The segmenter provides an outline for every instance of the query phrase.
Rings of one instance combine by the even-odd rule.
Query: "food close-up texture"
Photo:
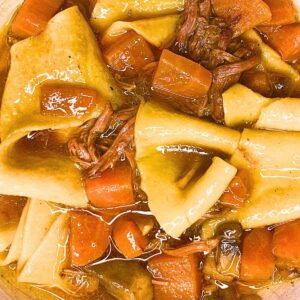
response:
[[[300,300],[300,0],[0,0],[0,300],[291,300]]]

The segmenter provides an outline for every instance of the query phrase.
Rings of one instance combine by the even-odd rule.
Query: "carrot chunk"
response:
[[[224,18],[228,22],[233,24],[234,36],[237,36],[254,27],[258,25],[271,20],[272,15],[269,7],[264,1],[260,0],[213,0],[212,2],[214,10],[217,16]]]
[[[113,70],[121,72],[128,76],[133,76],[137,75],[140,70],[145,66],[150,63],[155,61],[155,58],[150,46],[144,38],[133,31],[129,31],[123,35],[106,50],[105,50],[103,54],[105,59],[107,63]]]
[[[242,206],[247,199],[249,195],[249,185],[248,178],[247,174],[245,170],[239,170],[238,172],[231,182],[227,189],[223,194],[220,199],[220,201],[223,205],[237,208]]]
[[[265,281],[269,280],[272,276],[275,269],[275,264],[274,257],[272,253],[272,233],[266,229],[261,228],[257,228],[246,234],[243,242],[242,249],[242,253],[240,269],[240,278],[245,281],[250,282],[254,282]]]
[[[178,257],[170,256],[163,254],[149,260],[148,265],[148,269],[152,274],[154,278],[154,298],[157,300],[175,300],[179,299],[184,300],[189,300],[200,299],[201,293],[201,273],[199,267],[199,260],[197,254],[193,254],[188,256]]]
[[[122,254],[127,258],[134,258],[139,256],[143,254],[143,249],[147,246],[148,242],[147,238],[143,235],[140,229],[133,219],[125,217],[121,218],[117,220],[113,230],[113,239],[117,247]]]
[[[153,90],[157,93],[169,97],[174,97],[186,99],[199,99],[207,93],[211,85],[212,80],[212,76],[210,72],[199,64],[182,56],[175,54],[168,50],[163,50],[152,84]]]
[[[98,98],[97,91],[93,89],[85,87],[80,86],[64,85],[45,85],[41,87],[40,100],[40,109],[42,115],[61,116],[82,116],[90,112],[95,108]]]
[[[132,170],[129,164],[124,162],[119,164],[112,169],[108,169],[98,177],[86,179],[86,191],[88,198],[93,205],[97,207],[106,208],[129,205],[134,203],[134,195],[132,181]]]
[[[64,0],[25,0],[23,4],[17,14],[12,23],[11,30],[13,34],[20,38],[25,38],[36,35],[42,32],[45,28],[50,19],[55,15],[63,4]]]
[[[103,221],[100,217],[85,212],[81,212],[71,212],[70,225],[70,254],[71,264],[78,266],[83,266],[101,257],[105,252],[110,242],[110,238],[111,230],[110,226]]]
[[[300,228],[300,219],[281,225],[275,228],[273,239],[273,252],[275,256],[279,258],[284,262],[291,265],[291,266],[300,267],[300,234],[299,236]]]
[[[298,59],[300,56],[300,23],[295,23],[297,24],[292,24],[283,26],[267,27],[259,27],[264,36],[265,41],[280,54],[283,60],[291,62]]]
[[[268,22],[267,22],[263,25],[285,25],[295,23],[297,20],[297,11],[293,4],[293,0],[263,0],[266,2],[270,9],[272,14],[272,19]]]

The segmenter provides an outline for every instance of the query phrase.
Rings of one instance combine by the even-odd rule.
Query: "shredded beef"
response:
[[[120,158],[126,157],[134,169],[132,160],[134,148],[133,147],[133,133],[135,117],[137,111],[137,107],[133,107],[113,113],[110,105],[107,105],[104,111],[99,118],[89,120],[77,129],[68,143],[69,152],[73,161],[79,164],[82,168],[86,170],[88,176],[93,176],[97,173],[103,172],[107,169],[114,166]]]
[[[181,54],[186,56],[202,64],[210,69],[215,66],[215,60],[211,58],[217,56],[222,56],[227,48],[232,39],[233,33],[230,27],[222,18],[212,17],[211,6],[210,0],[191,0],[186,2],[186,5],[183,20],[184,20],[178,32],[176,40],[174,44],[174,49]],[[224,50],[217,52],[213,50]]]
[[[197,99],[192,103],[186,103],[176,100],[174,106],[185,112],[192,113],[201,117],[210,115],[218,122],[222,122],[224,118],[222,92],[233,84],[239,81],[241,73],[256,66],[260,61],[260,56],[257,52],[256,45],[247,42],[239,38],[233,39],[233,35],[232,26],[239,20],[234,20],[231,24],[227,24],[224,20],[213,15],[210,0],[187,0],[183,17],[183,21],[179,28],[175,41],[171,49],[176,52],[187,57],[211,70],[213,77],[212,85],[207,96],[202,99]]]
[[[251,69],[260,63],[260,55],[256,55],[246,60],[237,62],[232,64],[222,65],[213,70],[213,82],[211,88],[209,92],[209,97],[211,105],[211,113],[216,121],[220,121],[224,119],[223,101],[222,94],[224,91],[232,85],[238,82],[242,73],[243,72]]]

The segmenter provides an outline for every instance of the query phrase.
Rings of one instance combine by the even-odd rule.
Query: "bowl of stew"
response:
[[[300,270],[300,17],[300,6],[296,0],[61,0],[0,0],[0,95],[1,99],[0,138],[0,298],[6,300],[48,299],[151,300],[257,300],[298,299]]]

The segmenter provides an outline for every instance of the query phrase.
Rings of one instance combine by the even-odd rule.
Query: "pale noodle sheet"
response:
[[[17,9],[23,2],[23,0],[9,0],[11,1],[4,0],[0,0],[0,49],[1,50],[2,43],[5,42],[7,36],[8,26],[10,21]]]
[[[61,283],[61,279],[60,274],[66,263],[67,252],[66,247],[68,239],[68,234],[69,230],[68,223],[68,214],[63,213],[57,217],[47,233],[42,240],[33,254],[28,260],[24,267],[18,276],[18,281],[21,282],[35,283],[43,285],[54,286],[59,286]]]
[[[174,14],[179,12],[183,10],[184,6],[184,0],[150,0],[146,1],[142,0],[97,0],[91,16],[91,23],[97,31],[103,32],[106,29],[113,23],[116,21],[131,19],[137,20],[138,19],[158,17],[158,16]]]
[[[3,266],[16,262],[17,264],[17,270],[18,280],[22,282],[27,282],[39,284],[54,285],[59,286],[61,283],[60,273],[66,262],[67,240],[69,229],[68,214],[58,210],[47,202],[35,199],[29,199],[23,210],[18,226],[11,245],[7,252],[7,256],[2,259],[1,264]],[[5,256],[4,252],[1,257]]]
[[[244,228],[252,228],[271,225],[300,218],[300,187],[299,183],[300,175],[300,132],[287,132],[256,130],[245,129],[242,134],[241,140],[238,148],[231,158],[231,163],[238,168],[248,170],[252,185],[250,198],[244,206],[235,213],[229,215],[228,217],[238,219],[242,224]]]
[[[110,102],[115,110],[121,104],[122,98],[114,81],[103,61],[96,40],[89,26],[76,6],[59,13],[50,21],[46,30],[39,36],[26,39],[14,45],[11,50],[11,65],[2,101],[1,134],[2,143],[0,149],[0,194],[9,194],[23,196],[48,201],[52,201],[75,207],[86,207],[87,199],[82,182],[80,171],[66,155],[51,152],[47,153],[29,152],[24,152],[15,145],[17,141],[32,131],[48,129],[61,129],[79,126],[88,119],[99,116],[103,110],[106,101]],[[59,83],[68,84],[78,84],[97,89],[100,99],[94,110],[81,117],[76,116],[72,117],[45,116],[40,114],[40,85],[48,83]]]
[[[18,260],[22,251],[23,237],[24,228],[27,216],[29,205],[28,201],[23,210],[18,226],[12,241],[12,244],[7,246],[10,246],[7,256],[3,259],[0,263],[2,266],[7,265]]]
[[[223,93],[225,120],[225,124],[230,127],[253,125],[255,128],[262,129],[293,131],[300,131],[300,98],[268,98],[263,96],[240,84],[236,84]]]
[[[142,36],[146,41],[155,46],[162,49],[168,47],[173,40],[175,36],[178,23],[180,19],[180,15],[171,15],[154,18],[144,19],[130,22],[122,21],[118,21],[113,23],[104,33],[101,42],[103,46],[107,46],[111,44],[119,38],[123,34],[131,30]]]
[[[192,178],[180,180],[183,174],[194,167],[183,159],[172,159],[165,156],[163,151],[168,151],[167,147],[174,145],[180,150],[180,146],[189,147],[191,152],[194,145],[206,149],[214,149],[231,155],[237,147],[240,136],[238,131],[230,129],[175,112],[162,105],[151,102],[147,102],[140,107],[137,118],[135,130],[136,160],[141,176],[143,190],[147,193],[149,207],[160,224],[168,234],[174,237],[178,237],[189,227],[206,213],[217,201],[235,175],[237,169],[218,157],[214,158],[211,165],[203,175],[194,180]],[[182,184],[184,180],[187,184]]]
[[[29,205],[27,214],[23,230],[22,248],[18,260],[17,269],[20,270],[24,267],[25,264],[28,260],[33,254],[49,230],[49,229],[58,215],[54,210],[47,202],[35,199],[29,199]]]

